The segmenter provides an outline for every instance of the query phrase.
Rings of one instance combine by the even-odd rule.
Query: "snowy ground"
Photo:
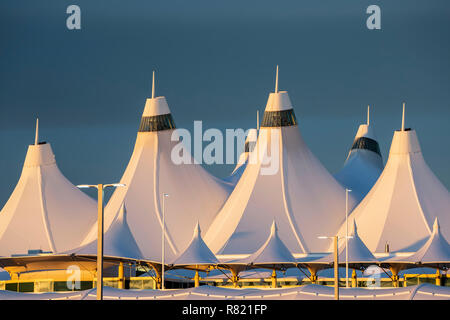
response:
[[[269,289],[235,289],[205,286],[201,286],[196,288],[169,290],[124,290],[107,287],[104,288],[104,299],[107,300],[255,300],[327,300],[334,299],[334,288],[317,285],[306,285],[299,287],[291,288]],[[450,287],[439,287],[428,283],[419,285],[401,288],[376,289],[348,288],[340,288],[340,299],[345,300],[353,300],[357,299],[368,300],[450,300]],[[20,293],[8,291],[0,291],[0,300],[96,300],[96,289],[83,291],[62,293]]]

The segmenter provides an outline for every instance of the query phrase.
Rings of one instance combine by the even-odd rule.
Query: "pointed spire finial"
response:
[[[152,99],[154,98],[155,94],[155,71],[153,70],[152,85]]]
[[[194,229],[194,233],[193,237],[195,238],[196,237],[200,237],[201,235],[201,230],[200,225],[198,220]]]
[[[367,112],[367,125],[370,125],[370,105],[368,105]]]
[[[435,232],[439,231],[440,227],[439,222],[437,217],[436,216],[433,226],[433,232]]]
[[[118,218],[123,221],[121,222],[126,222],[126,215],[127,215],[125,203],[123,202],[122,202],[119,213],[119,217]]]
[[[274,218],[272,223],[271,230],[271,235],[275,235],[276,234],[278,229],[277,226],[275,219]]]
[[[257,110],[257,132],[259,132],[260,126],[259,114],[259,110]]]
[[[38,145],[39,141],[39,118],[36,119],[36,124],[35,139],[35,145]]]
[[[355,218],[353,221],[354,226],[352,227],[354,227],[353,231],[353,235],[356,236],[357,234],[357,226]]]
[[[278,93],[278,72],[279,68],[277,64],[276,72],[276,76],[275,89],[275,93]]]
[[[401,131],[404,131],[405,129],[405,102],[403,102],[403,106],[402,119],[402,124]]]

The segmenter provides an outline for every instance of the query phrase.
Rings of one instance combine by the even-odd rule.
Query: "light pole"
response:
[[[345,215],[346,221],[346,235],[345,239],[346,261],[346,288],[349,288],[348,273],[348,232],[348,193],[352,191],[352,190],[346,188],[346,211]]]
[[[103,300],[103,252],[104,220],[104,200],[103,202],[104,194],[104,189],[108,187],[125,187],[125,184],[99,184],[97,185],[78,185],[77,188],[96,188],[98,191],[98,223],[97,246],[97,300]]]
[[[334,290],[335,300],[339,300],[339,267],[338,248],[338,244],[339,238],[343,238],[342,237],[336,236],[320,236],[319,239],[333,239],[334,263]],[[347,238],[349,237],[344,237]]]
[[[161,195],[163,196],[162,203],[162,263],[161,282],[161,289],[164,290],[165,288],[165,277],[164,273],[165,269],[165,198],[170,196],[168,195],[170,194],[164,193]]]

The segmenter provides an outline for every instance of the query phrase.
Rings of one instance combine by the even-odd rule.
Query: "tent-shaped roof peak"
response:
[[[348,263],[355,263],[372,262],[377,260],[372,253],[367,247],[364,243],[359,236],[358,231],[357,224],[355,220],[353,220],[353,229],[346,243],[345,239],[342,241],[340,241],[339,252],[339,261],[343,263],[346,259],[346,253],[345,242],[348,246]],[[317,261],[332,262],[333,260],[333,254],[330,254]]]
[[[227,198],[231,190],[230,185],[223,182],[211,175],[201,165],[197,164],[187,148],[180,148],[184,142],[172,140],[175,127],[171,114],[153,115],[146,116],[147,109],[142,118],[132,155],[120,182],[128,187],[115,189],[113,194],[105,208],[105,230],[107,230],[117,215],[123,202],[128,210],[127,223],[132,234],[145,258],[154,261],[161,261],[162,222],[164,214],[165,223],[166,261],[171,260],[188,244],[192,236],[191,232],[198,218],[203,227],[208,227]],[[97,228],[96,222],[83,241],[82,245],[89,243],[96,238]],[[177,147],[182,158],[178,163],[173,154]],[[150,99],[150,102],[165,101],[164,97]],[[164,193],[169,194],[170,198],[162,197]]]
[[[250,161],[230,196],[222,207],[204,236],[205,241],[216,254],[253,254],[268,236],[262,231],[270,224],[275,216],[284,243],[293,253],[323,252],[327,251],[327,244],[316,240],[320,233],[335,234],[344,220],[341,212],[345,212],[346,197],[344,187],[336,181],[309,149],[301,135],[292,109],[283,111],[266,111],[256,144],[255,151],[250,154]],[[349,211],[355,206],[355,197],[349,194]],[[317,221],[325,221],[319,225]]]
[[[293,126],[297,125],[297,120],[287,91],[282,91],[275,93],[270,93],[269,96],[264,114],[263,120],[261,124],[261,128],[268,127],[280,127]]]
[[[388,243],[391,251],[396,252],[400,251],[409,252],[418,250],[426,241],[432,232],[433,223],[436,217],[442,222],[442,232],[445,236],[449,235],[450,217],[449,213],[450,203],[450,193],[434,174],[425,162],[415,130],[403,129],[394,132],[388,160],[381,175],[367,195],[353,211],[351,216],[357,220],[361,235],[370,250],[374,252],[384,252],[386,243]],[[339,233],[341,236],[345,231],[345,226],[341,226]]]
[[[153,71],[152,86],[152,96],[146,100],[145,109],[144,107],[143,117],[151,117],[163,115],[170,114],[170,110],[169,108],[166,100],[164,96],[155,97],[155,71]]]
[[[438,218],[436,216],[433,226],[433,233],[441,232],[440,231],[440,226]]]
[[[355,137],[355,141],[357,138],[364,137],[369,138],[375,140],[376,140],[376,137],[372,126],[370,123],[370,106],[368,106],[367,113],[367,121],[365,124],[361,124],[358,129],[357,133]]]
[[[143,117],[156,116],[169,114],[171,113],[167,102],[165,97],[163,96],[158,96],[160,97],[151,98],[147,98],[146,101],[144,110],[143,115]]]
[[[278,227],[277,227],[275,219],[274,219],[272,223],[270,236],[273,237],[278,236],[277,231],[278,233]]]
[[[198,221],[194,229],[193,237],[191,241],[185,250],[175,258],[172,264],[178,266],[189,266],[210,265],[220,263],[216,257],[205,243],[202,238],[201,233],[201,229]]]
[[[293,108],[288,94],[287,91],[279,91],[278,88],[278,64],[276,70],[275,90],[274,92],[269,94],[269,97],[267,102],[265,111],[267,112],[282,111],[290,110]]]
[[[351,148],[345,161],[343,168],[333,176],[346,188],[352,190],[352,193],[359,202],[364,198],[376,182],[380,175],[383,169],[383,162],[378,142],[375,137],[375,134],[368,115],[367,123],[360,125],[355,137]]]
[[[153,73],[152,97],[147,99],[145,105],[139,129],[140,133],[160,131],[167,130],[175,129],[175,124],[165,97],[161,96],[155,98],[155,71]]]
[[[443,263],[450,264],[450,245],[441,232],[439,222],[436,216],[433,226],[433,231],[426,243],[413,255],[407,258],[408,261],[415,263],[419,262],[424,263]]]
[[[376,260],[374,256],[364,243],[359,236],[358,231],[356,220],[353,220],[353,229],[351,234],[351,238],[347,240],[348,248],[349,261],[355,262],[374,261]],[[345,259],[345,244],[341,246],[339,255],[340,255],[339,259]]]
[[[295,263],[296,261],[292,254],[280,238],[279,238],[277,225],[274,218],[271,227],[269,236],[264,244],[254,253],[246,259],[246,263],[259,264]]]
[[[358,236],[358,234],[356,220],[353,220],[353,227],[352,236]]]
[[[89,227],[95,221],[96,203],[72,184],[61,172],[58,167],[50,143],[39,142],[38,123],[37,124],[34,144],[29,145],[21,175],[13,192],[0,213],[0,255],[8,256],[14,254],[27,254],[28,250],[39,249],[56,253],[77,247],[80,243],[84,232],[88,232]]]
[[[107,256],[129,258],[139,260],[144,258],[129,228],[127,221],[127,211],[124,203],[122,205],[115,219],[109,228],[105,233],[104,238],[104,255]],[[80,255],[95,255],[97,252],[97,240],[92,241],[92,242],[74,250],[71,250],[70,253],[74,253]]]
[[[371,139],[376,140],[376,137],[372,126],[367,124],[361,124],[358,129],[357,133],[355,137],[355,140],[362,137]]]
[[[270,93],[269,96],[266,106],[265,111],[280,111],[289,110],[293,109],[293,107],[287,91],[281,91],[274,93]]]
[[[200,225],[198,220],[197,223],[194,229],[193,239],[194,238],[201,238],[201,230]]]
[[[37,144],[29,145],[27,154],[24,163],[24,167],[32,167],[52,165],[56,164],[55,156],[49,143],[44,142]]]
[[[370,123],[370,106],[368,106],[367,115],[367,122],[359,126],[358,130],[354,139],[354,142],[347,158],[347,161],[351,156],[351,155],[357,151],[362,150],[372,151],[379,156],[381,164],[382,165],[381,153],[373,127]]]
[[[405,130],[395,131],[389,155],[405,155],[413,153],[421,153],[421,148],[417,136],[416,131],[411,129],[407,129]]]
[[[405,128],[405,124],[406,110],[405,103],[403,103],[402,122],[401,129],[395,131],[390,151],[390,155],[405,155],[413,153],[421,153],[421,148],[415,130],[409,128]]]
[[[39,142],[39,119],[36,119],[36,124],[35,141],[33,145],[29,145],[27,154],[24,163],[24,167],[31,167],[51,165],[56,164],[55,157],[50,144],[45,142]]]
[[[124,203],[123,203],[118,213],[118,215],[116,219],[121,225],[127,225],[127,211]]]

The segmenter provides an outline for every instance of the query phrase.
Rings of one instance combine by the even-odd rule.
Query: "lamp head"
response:
[[[97,188],[97,186],[95,185],[77,185],[77,188],[83,189],[84,188]]]

